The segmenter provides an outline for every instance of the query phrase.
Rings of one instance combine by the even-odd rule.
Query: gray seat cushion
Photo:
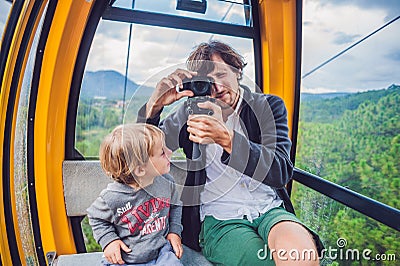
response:
[[[67,255],[62,255],[58,256],[56,260],[54,261],[53,265],[58,266],[90,266],[101,265],[100,263],[102,260],[102,252],[96,252],[92,253],[86,253]],[[207,266],[212,265],[202,254],[201,252],[197,252],[185,246],[184,247],[184,254],[181,260],[184,266]]]

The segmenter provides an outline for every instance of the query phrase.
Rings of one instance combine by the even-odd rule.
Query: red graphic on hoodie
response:
[[[127,224],[131,234],[134,234],[136,230],[140,230],[142,235],[144,235],[159,231],[166,228],[166,220],[167,216],[159,217],[161,210],[170,207],[170,198],[153,198],[145,202],[144,202],[138,206],[135,206],[131,209],[124,212],[121,216],[121,221]]]

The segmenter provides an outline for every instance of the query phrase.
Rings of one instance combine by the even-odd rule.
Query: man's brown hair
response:
[[[198,45],[195,49],[189,56],[186,62],[187,66],[189,70],[198,72],[199,75],[206,75],[214,70],[214,65],[211,61],[211,57],[215,54],[219,55],[223,60],[227,64],[232,67],[232,71],[239,74],[238,79],[242,79],[243,69],[246,65],[245,61],[242,55],[241,55],[230,46],[222,42],[213,40],[207,43],[202,43]]]

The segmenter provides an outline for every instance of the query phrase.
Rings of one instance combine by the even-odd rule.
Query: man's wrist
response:
[[[234,132],[233,130],[229,130],[225,131],[224,137],[221,145],[226,152],[230,154],[231,154],[232,150],[232,144],[233,140]]]
[[[159,106],[153,102],[154,101],[149,100],[146,105],[146,119],[153,118],[162,108],[163,107]]]

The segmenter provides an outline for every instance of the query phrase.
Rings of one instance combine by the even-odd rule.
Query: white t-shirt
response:
[[[240,219],[246,216],[249,221],[253,220],[269,210],[282,204],[282,201],[272,188],[239,172],[231,167],[226,165],[221,162],[221,158],[223,151],[222,147],[217,144],[208,144],[206,147],[206,156],[207,160],[206,168],[207,178],[204,190],[201,194],[200,198],[201,200],[200,217],[203,222],[205,217],[210,215],[219,220]],[[238,113],[242,100],[243,91],[240,89],[240,97],[235,111],[227,118],[226,125],[228,129],[232,129],[241,134],[243,134]]]

